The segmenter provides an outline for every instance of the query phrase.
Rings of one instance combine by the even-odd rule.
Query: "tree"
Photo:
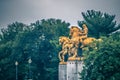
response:
[[[93,36],[97,38],[99,38],[101,36],[108,36],[112,33],[118,30],[120,30],[120,24],[118,25],[117,25],[115,20],[114,22],[115,16],[116,15],[110,15],[106,13],[103,13],[99,11],[89,10],[88,9],[86,13],[84,12],[82,12],[82,15],[84,19],[84,21],[78,21],[78,25],[81,26],[83,25],[81,24],[85,24],[83,23],[87,24],[89,30],[89,34],[87,35],[92,36]]]
[[[42,59],[45,64],[45,67],[46,73],[44,74],[45,78],[44,80],[52,80],[56,79],[57,80],[58,78],[58,74],[57,76],[58,70],[58,51],[60,50],[60,46],[58,45],[58,41],[60,40],[58,40],[60,36],[65,36],[69,35],[69,30],[68,26],[71,24],[64,22],[66,21],[62,21],[59,19],[48,19],[46,20],[44,19],[40,21],[36,21],[36,23],[33,23],[30,25],[35,27],[35,30],[38,30],[38,32],[40,31],[44,37],[44,41],[41,44],[39,49],[41,54],[43,54],[42,58],[44,55],[44,59]]]
[[[5,42],[9,41],[14,40],[15,36],[20,32],[24,30],[24,29],[28,26],[22,23],[16,22],[11,24],[10,24],[6,27],[8,28],[5,28],[1,29],[1,31],[2,33],[0,38],[2,39],[0,40]],[[2,42],[2,43],[3,43],[4,42]]]
[[[13,76],[15,75],[10,73],[15,73],[15,69],[14,71],[15,66],[14,61],[15,63],[16,58],[14,58],[14,56],[18,57],[14,54],[13,55],[14,46],[13,48],[13,43],[15,40],[17,34],[18,36],[18,33],[22,32],[25,28],[26,27],[27,27],[25,24],[17,22],[14,23],[9,25],[8,26],[6,29],[1,29],[1,33],[0,36],[1,34],[0,41],[0,67],[1,71],[0,78],[2,78],[4,80],[8,80],[15,79]],[[16,53],[18,53],[17,51]],[[5,77],[6,76],[8,77]]]
[[[89,53],[86,57],[85,62],[84,60],[85,66],[84,65],[83,70],[81,74],[82,75],[82,79],[85,80],[118,80],[120,79],[119,75],[120,77],[120,71],[119,66],[120,68],[120,62],[119,64],[120,60],[120,33],[116,33],[112,34],[109,38],[104,38],[103,42],[104,41],[105,42],[100,43],[97,50],[89,51]]]
[[[58,44],[59,35],[60,36],[64,35],[68,35],[69,31],[68,33],[69,27],[68,29],[69,24],[64,21],[62,21],[59,19],[52,19],[44,20],[45,19],[38,21],[35,22],[30,25],[26,25],[22,23],[16,22],[12,24],[9,25],[6,29],[2,29],[2,33],[0,35],[0,73],[0,78],[2,78],[2,80],[14,80],[15,78],[15,61],[18,61],[19,65],[18,66],[19,73],[18,71],[18,78],[21,80],[29,79],[28,78],[28,74],[29,70],[28,59],[31,58],[32,60],[31,66],[31,70],[32,78],[36,80],[51,80],[58,79],[57,73],[58,69],[58,59],[57,57],[60,47]]]

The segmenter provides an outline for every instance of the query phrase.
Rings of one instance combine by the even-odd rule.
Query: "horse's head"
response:
[[[59,37],[59,41],[60,45],[64,43],[69,41],[69,38],[62,36],[63,37]]]
[[[72,37],[73,36],[79,36],[80,32],[81,33],[83,32],[76,26],[72,26],[70,29],[70,34],[68,34]]]
[[[70,33],[75,32],[79,32],[81,30],[76,26],[72,26],[70,29]]]

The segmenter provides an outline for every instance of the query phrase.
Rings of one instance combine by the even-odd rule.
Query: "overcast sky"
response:
[[[6,27],[7,25],[16,21],[24,23],[29,25],[29,24],[34,22],[38,20],[52,18],[61,19],[67,21],[65,22],[70,22],[71,25],[77,25],[77,21],[79,20],[83,20],[81,13],[82,12],[86,12],[88,10],[94,9],[94,10],[108,13],[112,15],[116,15],[116,19],[119,24],[120,22],[120,0],[0,0],[0,27]]]

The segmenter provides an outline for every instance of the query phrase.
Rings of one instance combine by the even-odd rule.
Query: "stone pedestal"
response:
[[[80,74],[79,74],[82,70],[83,65],[83,61],[77,60],[75,60],[71,61],[73,60],[69,61],[71,60],[67,61],[67,80],[80,80]]]
[[[65,64],[59,64],[59,80],[67,80],[67,65]]]
[[[59,64],[59,80],[80,80],[80,74],[78,74],[82,71],[83,65],[83,61],[81,60],[68,60],[66,64]]]

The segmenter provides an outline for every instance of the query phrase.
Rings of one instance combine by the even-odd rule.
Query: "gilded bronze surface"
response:
[[[61,63],[65,64],[65,55],[68,54],[68,60],[81,60],[85,59],[81,56],[78,56],[78,49],[81,48],[81,49],[88,45],[97,39],[90,37],[86,36],[88,35],[88,29],[86,25],[87,24],[83,24],[82,26],[82,30],[76,26],[72,26],[70,29],[70,31],[69,36],[71,37],[69,37],[63,36],[59,37],[59,43],[61,44],[62,48],[63,49],[59,52],[59,56],[60,64],[63,64]]]

